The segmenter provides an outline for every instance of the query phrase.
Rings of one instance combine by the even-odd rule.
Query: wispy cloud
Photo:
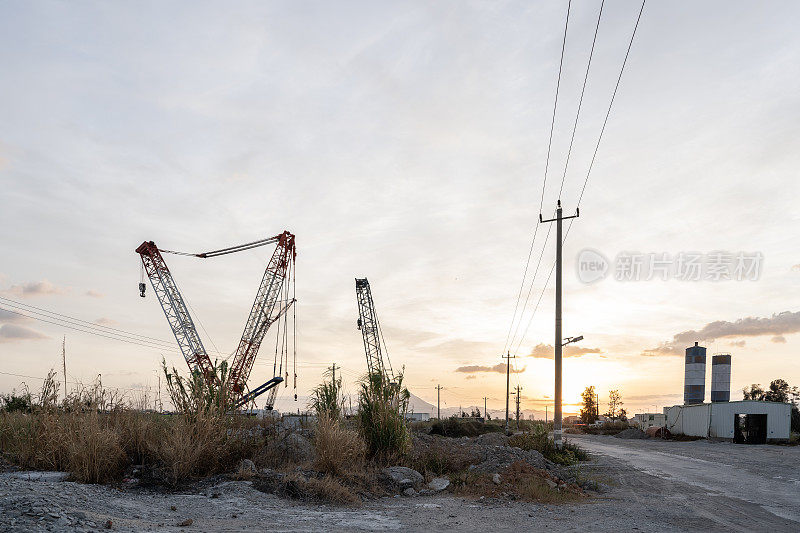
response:
[[[108,326],[114,326],[118,325],[118,322],[112,319],[104,317],[102,317],[95,320],[94,323],[99,325]]]
[[[588,348],[570,344],[563,348],[562,353],[564,357],[579,357],[586,354],[603,353],[599,348]],[[536,358],[553,358],[554,354],[554,348],[552,345],[540,343],[536,345],[528,356]]]
[[[18,323],[31,321],[31,319],[25,316],[14,313],[13,312],[0,309],[0,323]]]
[[[55,285],[48,280],[44,279],[44,280],[26,283],[12,286],[0,292],[1,293],[14,296],[24,297],[28,297],[45,295],[62,294],[66,292],[66,289]]]
[[[0,343],[28,340],[32,340],[45,339],[50,338],[41,333],[31,329],[13,324],[3,324],[0,328]]]
[[[100,298],[104,297],[104,294],[98,291],[97,291],[90,289],[85,292],[85,295],[89,297],[96,298]]]
[[[459,367],[455,370],[456,372],[467,373],[487,372],[506,373],[507,371],[507,366],[504,362],[493,366],[470,365]],[[511,369],[511,373],[520,373],[524,372],[526,367],[522,367],[521,369],[516,369],[512,367]]]
[[[715,321],[707,324],[699,330],[688,330],[674,335],[673,340],[663,343],[655,348],[646,350],[641,354],[648,356],[671,355],[681,355],[686,347],[694,342],[711,341],[721,338],[730,337],[751,337],[769,335],[774,335],[773,342],[782,342],[774,338],[800,331],[800,312],[785,311],[768,317],[747,317],[732,321]]]
[[[776,343],[784,344],[788,342],[787,341],[786,338],[782,335],[776,335],[771,338],[771,342]]]
[[[738,340],[736,341],[732,341],[730,344],[733,346],[739,347],[743,347],[746,345],[746,341],[744,340]]]

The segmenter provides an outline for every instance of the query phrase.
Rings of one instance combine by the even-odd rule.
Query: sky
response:
[[[698,341],[711,353],[732,353],[732,398],[739,399],[743,386],[782,378],[799,385],[800,252],[795,241],[800,219],[795,203],[800,191],[800,37],[795,26],[800,6],[793,2],[650,2],[646,4],[588,181],[587,172],[641,4],[627,0],[605,3],[568,167],[565,162],[600,5],[598,1],[572,2],[548,170],[544,180],[567,2],[84,2],[4,1],[0,11],[0,298],[0,392],[37,387],[50,368],[60,369],[62,338],[66,336],[69,387],[96,379],[134,395],[157,389],[160,360],[186,370],[154,294],[139,298],[140,261],[134,249],[146,239],[168,249],[202,252],[291,231],[297,238],[298,396],[282,388],[277,408],[304,409],[308,393],[331,362],[339,364],[349,393],[366,369],[355,301],[354,277],[369,278],[393,367],[403,367],[410,392],[434,404],[439,383],[443,408],[484,404],[499,411],[505,402],[504,351],[514,354],[511,384],[521,386],[522,408],[538,414],[553,406],[554,280],[546,281],[555,256],[555,238],[537,218],[552,215],[560,188],[565,214],[574,214],[585,181],[579,213],[564,242],[564,336],[585,336],[564,353],[565,412],[575,411],[583,387],[594,385],[604,405],[609,390],[619,389],[630,413],[682,402],[684,348]],[[166,258],[210,350],[234,351],[271,248],[207,260],[170,256]],[[758,257],[756,275],[737,279],[625,278],[624,261],[667,255],[675,269],[680,256],[720,257]],[[104,338],[12,313],[23,304],[167,342],[162,350]],[[588,284],[578,273],[585,249],[606,258],[606,277]],[[272,377],[274,341],[268,336],[249,383],[256,385]],[[529,251],[531,260],[516,317],[514,312]]]

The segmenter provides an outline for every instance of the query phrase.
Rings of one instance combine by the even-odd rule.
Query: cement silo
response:
[[[711,402],[726,402],[730,401],[731,354],[716,354],[712,356],[712,372],[711,395]]]
[[[698,346],[696,341],[694,346],[686,348],[685,363],[685,377],[684,400],[684,405],[695,404],[700,404],[704,403],[705,391],[706,355],[706,348]]]

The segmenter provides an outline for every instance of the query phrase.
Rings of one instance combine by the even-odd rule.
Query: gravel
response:
[[[614,435],[614,437],[622,439],[648,439],[649,437],[645,432],[637,428],[629,428]]]

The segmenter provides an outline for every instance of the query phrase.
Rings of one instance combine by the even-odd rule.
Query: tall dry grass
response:
[[[341,477],[347,477],[364,470],[366,457],[366,444],[356,431],[343,427],[339,421],[329,416],[323,416],[318,419],[314,443],[316,452],[316,459],[313,466],[318,470],[323,473]]]

